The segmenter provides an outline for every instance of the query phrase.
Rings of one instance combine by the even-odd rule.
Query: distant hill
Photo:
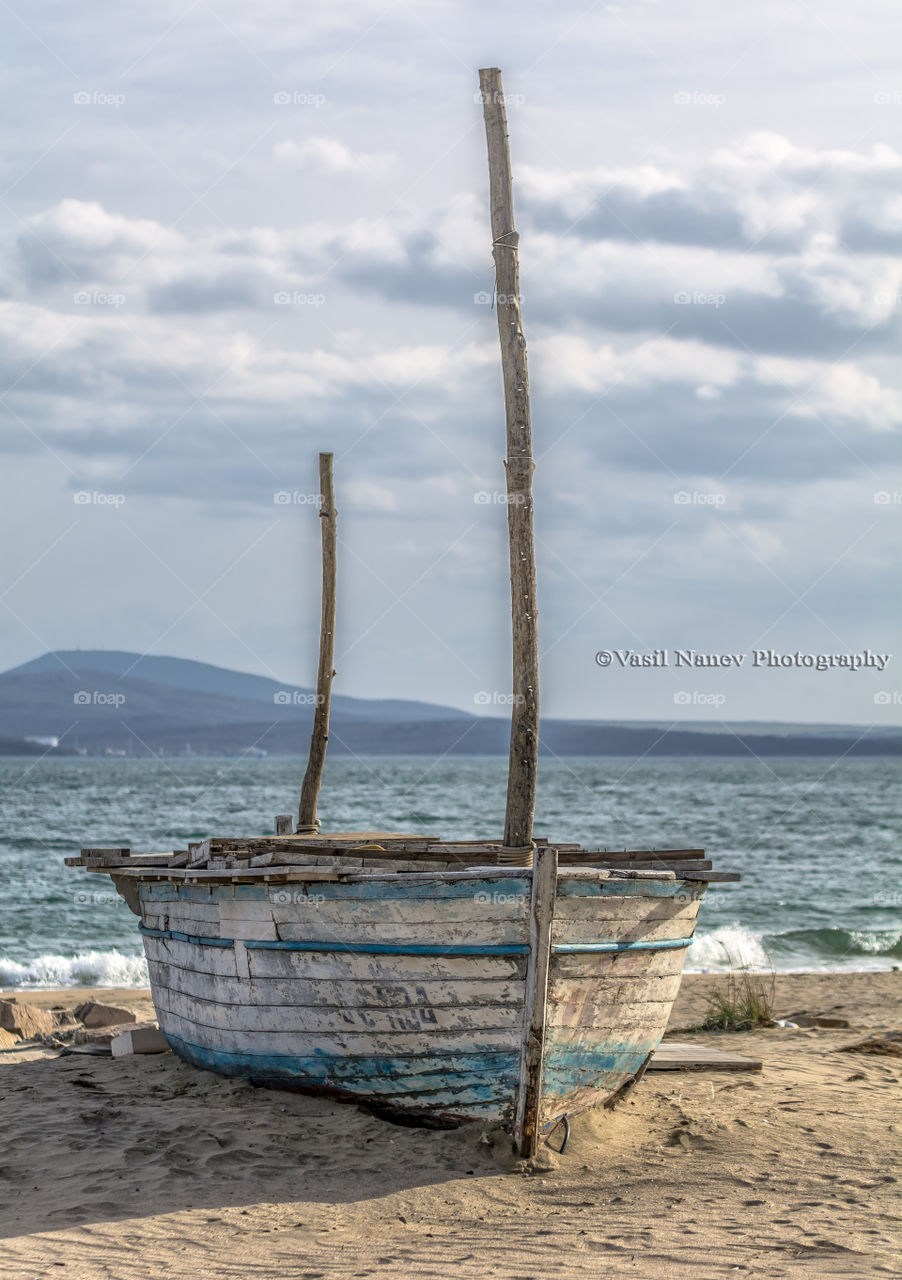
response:
[[[183,658],[78,650],[50,653],[0,674],[0,754],[34,754],[48,749],[25,740],[58,737],[60,746],[52,754],[123,752],[136,755],[239,754],[250,747],[273,754],[306,755],[313,713],[312,690]],[[561,756],[664,756],[902,755],[902,729],[758,724],[720,726],[711,723],[611,722],[546,719],[542,721],[541,751]],[[366,699],[335,695],[329,747],[333,754],[504,755],[508,749],[508,722],[504,717],[479,717],[448,706],[396,699]]]
[[[269,678],[219,667],[194,660],[105,650],[53,651],[0,675],[0,681],[6,676],[39,674],[104,673],[120,683],[124,680],[162,688],[183,690],[193,695],[214,695],[224,698],[274,706],[278,694],[310,696],[314,690]],[[468,714],[457,709],[413,700],[356,698],[335,693],[332,700],[333,712],[356,719],[380,722],[469,719]]]

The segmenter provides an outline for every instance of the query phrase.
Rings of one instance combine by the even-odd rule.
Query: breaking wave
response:
[[[733,968],[786,971],[794,969],[885,968],[891,961],[902,959],[902,928],[849,930],[839,927],[804,928],[776,933],[756,933],[736,922],[706,933],[701,931],[694,940],[687,957],[686,972],[723,971]]]
[[[762,937],[737,922],[719,928],[709,933],[698,933],[688,953],[685,967],[687,972],[727,970],[731,968],[748,967],[752,969],[767,969],[771,967],[771,960],[764,946]]]
[[[0,958],[0,988],[115,987],[149,987],[149,976],[144,956],[126,955],[116,951],[88,951],[75,956],[43,955],[24,963]]]

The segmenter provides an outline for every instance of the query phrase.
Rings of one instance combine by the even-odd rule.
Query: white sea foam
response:
[[[0,988],[113,987],[149,987],[149,976],[144,956],[126,955],[116,951],[87,951],[74,956],[43,955],[24,963],[0,958]]]
[[[762,936],[753,932],[737,921],[720,927],[710,932],[697,933],[689,950],[685,967],[687,972],[723,971],[733,968],[771,969],[771,962],[763,944]]]

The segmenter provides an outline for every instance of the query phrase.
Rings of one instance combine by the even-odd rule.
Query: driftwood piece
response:
[[[322,549],[322,579],[321,624],[315,710],[309,755],[301,790],[298,814],[298,832],[317,830],[317,805],[327,747],[332,690],[336,607],[336,516],[332,473],[333,457],[332,453],[320,453],[319,460],[321,504],[320,510]]]
[[[518,236],[514,223],[511,169],[501,72],[495,67],[479,71],[488,150],[492,236],[496,283],[496,306],[501,349],[506,415],[507,455],[506,459],[513,651],[513,696],[507,802],[504,837],[504,849],[521,851],[502,860],[529,862],[534,814],[539,740],[539,671],[532,483],[533,463],[526,350],[519,293]]]

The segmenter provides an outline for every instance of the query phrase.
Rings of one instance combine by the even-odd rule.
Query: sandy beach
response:
[[[668,1036],[752,1055],[764,1061],[762,1073],[650,1072],[623,1105],[579,1117],[563,1157],[547,1149],[531,1169],[515,1164],[501,1135],[476,1124],[453,1132],[396,1127],[355,1108],[297,1094],[264,1090],[192,1069],[170,1054],[120,1059],[62,1056],[33,1049],[0,1054],[2,1125],[0,1275],[17,1280],[53,1275],[85,1277],[305,1277],[585,1277],[890,1276],[901,1267],[899,1056],[841,1051],[866,1036],[902,1027],[902,972],[778,975],[776,1016],[805,1011],[848,1019],[847,1028],[771,1029],[724,1035],[691,1033],[720,977],[686,976]],[[147,991],[17,992],[19,1000],[71,1007],[90,995],[152,1015]]]

